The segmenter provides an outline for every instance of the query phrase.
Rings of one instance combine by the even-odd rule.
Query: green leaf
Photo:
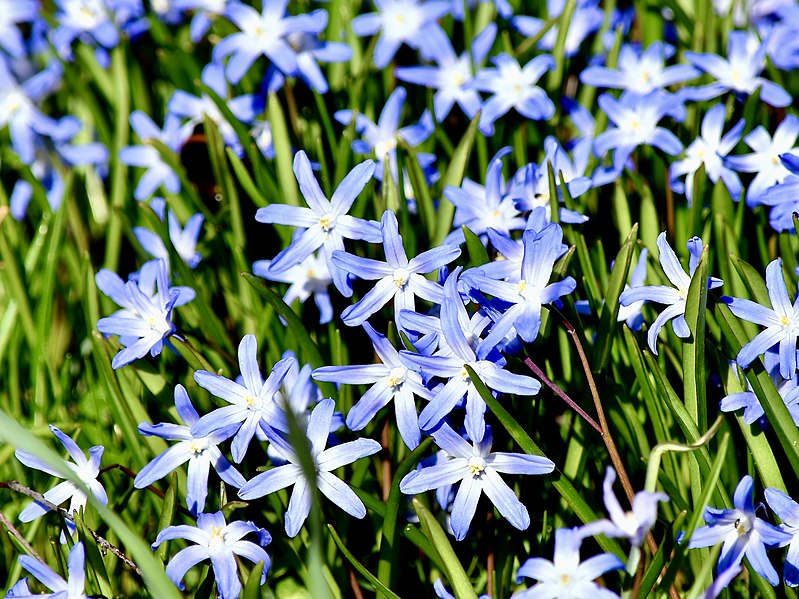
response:
[[[277,166],[278,182],[283,195],[283,201],[289,205],[300,206],[299,191],[293,171],[293,155],[288,130],[281,105],[275,93],[270,93],[268,97],[268,119],[272,129],[273,143],[275,150],[275,162]]]
[[[427,238],[431,239],[434,237],[436,229],[436,215],[429,185],[418,161],[418,157],[416,151],[404,139],[400,138],[400,145],[409,156],[404,165],[407,167],[411,185],[421,221],[423,226],[427,233]]]
[[[405,498],[399,487],[402,478],[412,470],[421,459],[432,443],[432,437],[428,437],[411,453],[403,459],[393,476],[391,488],[387,499],[381,534],[380,547],[380,558],[378,568],[378,578],[385,586],[390,588],[395,585],[396,573],[396,566],[400,553],[397,544],[398,539],[397,530],[397,524],[400,507],[405,503]]]
[[[683,342],[683,367],[684,397],[686,408],[700,431],[704,431],[707,427],[706,364],[707,357],[705,353],[705,320],[708,286],[708,260],[709,250],[708,246],[704,246],[699,262],[692,276],[686,300],[685,319],[691,333],[690,337]]]
[[[176,511],[177,485],[177,477],[175,472],[170,474],[170,481],[169,486],[164,496],[163,503],[158,525],[158,531],[163,530],[172,524]],[[165,542],[160,545],[156,551],[156,554],[163,563],[168,559],[168,543]]]
[[[604,371],[610,357],[614,334],[619,326],[617,322],[619,307],[619,297],[623,290],[626,283],[637,236],[638,225],[636,223],[631,230],[626,240],[620,249],[616,257],[605,296],[605,300],[600,313],[600,321],[595,340],[592,361],[597,372]]]
[[[364,567],[347,548],[333,526],[328,523],[327,526],[332,538],[339,549],[345,557],[359,573],[365,577],[375,588],[381,594],[389,599],[400,599],[398,595],[385,586],[382,582]]]
[[[251,570],[248,578],[242,592],[241,599],[261,599],[261,578],[265,562],[261,561],[255,564]]]
[[[443,179],[444,186],[453,186],[457,187],[461,185],[475,139],[479,123],[480,115],[474,117],[460,142],[456,148]],[[439,203],[437,218],[438,228],[430,246],[436,247],[442,244],[444,239],[450,232],[455,209],[454,205],[443,197]]]
[[[469,258],[469,264],[471,267],[475,267],[487,264],[490,260],[486,248],[478,236],[469,229],[466,225],[462,225],[462,230],[464,234]]]
[[[436,549],[444,563],[446,574],[455,595],[459,599],[477,599],[477,595],[466,573],[448,539],[447,535],[433,515],[418,498],[414,497],[412,501],[413,507],[419,518],[423,531]]]

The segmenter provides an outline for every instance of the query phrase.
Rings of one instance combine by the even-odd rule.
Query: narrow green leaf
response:
[[[469,264],[471,267],[475,267],[487,264],[490,260],[486,248],[478,236],[469,229],[466,225],[462,225],[462,230],[464,234],[469,257]]]
[[[228,147],[226,153],[236,175],[238,182],[253,201],[256,206],[263,207],[270,203],[263,195],[257,187],[244,164],[232,148]]]
[[[407,154],[408,158],[405,164],[407,169],[417,208],[422,224],[427,233],[427,238],[430,239],[434,238],[436,227],[436,217],[435,210],[429,186],[423,171],[418,161],[418,157],[416,151],[404,139],[400,139],[400,144]]]
[[[418,498],[414,497],[412,501],[413,507],[419,518],[422,528],[443,560],[447,577],[453,589],[455,596],[459,599],[477,599],[477,595],[466,573],[448,539],[447,535],[433,515]]]
[[[265,562],[261,561],[255,564],[251,570],[248,578],[242,592],[241,599],[261,599],[261,578]]]
[[[454,153],[443,179],[444,186],[453,186],[457,187],[461,185],[475,139],[480,118],[479,114],[474,117]],[[430,247],[436,247],[442,244],[444,239],[450,233],[455,208],[453,204],[443,197],[439,203],[437,219],[439,225]]]
[[[610,357],[614,334],[618,329],[619,297],[623,290],[626,283],[637,236],[638,225],[636,223],[631,230],[627,238],[617,254],[605,294],[605,300],[600,313],[600,320],[594,346],[592,363],[597,372],[604,371]]]
[[[268,99],[268,119],[272,129],[273,143],[275,150],[275,160],[277,167],[278,180],[283,196],[283,202],[292,205],[299,206],[299,191],[293,171],[293,155],[287,127],[282,107],[275,93],[270,93]]]
[[[176,472],[170,474],[170,481],[169,486],[164,496],[162,508],[159,519],[158,530],[163,530],[172,524],[176,512],[177,490],[178,486]],[[157,556],[163,563],[168,559],[168,543],[162,543],[155,552]]]
[[[378,592],[389,599],[400,599],[398,595],[385,586],[381,581],[365,568],[347,548],[333,526],[328,523],[327,526],[333,540],[346,559],[351,563],[353,567],[373,585]]]
[[[399,488],[400,480],[416,466],[432,443],[432,437],[428,437],[412,452],[403,459],[393,476],[391,488],[387,499],[381,534],[380,546],[380,556],[378,568],[378,578],[386,587],[390,588],[394,586],[396,577],[396,566],[399,556],[399,551],[397,545],[397,522],[401,505],[404,504],[405,498]]]
[[[706,176],[704,163],[703,162],[693,176],[693,185],[692,202],[690,212],[690,223],[688,231],[689,235],[702,236],[702,217],[704,205],[704,191],[706,183]]]
[[[690,337],[683,342],[683,369],[684,399],[687,410],[696,424],[699,431],[704,431],[707,427],[706,365],[705,344],[705,320],[708,286],[708,262],[709,250],[708,246],[704,246],[699,262],[692,276],[686,300],[685,319],[691,333]]]
[[[87,577],[91,584],[96,583],[98,591],[107,597],[113,596],[113,593],[107,571],[101,554],[97,546],[97,543],[86,525],[83,517],[84,511],[82,507],[79,511],[73,513],[74,522],[77,528],[79,537],[82,542],[84,547]]]

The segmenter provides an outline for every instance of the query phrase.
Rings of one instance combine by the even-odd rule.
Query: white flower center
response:
[[[473,477],[477,478],[481,477],[486,467],[486,462],[484,458],[480,456],[474,456],[469,459],[468,465],[469,467],[469,472]]]
[[[225,535],[224,528],[220,527],[212,527],[210,534],[209,543],[209,547],[212,551],[220,548],[225,545]]]
[[[739,536],[743,536],[749,533],[752,528],[752,524],[751,519],[747,516],[743,516],[737,519],[734,524],[735,529]]]
[[[405,268],[398,268],[394,270],[393,275],[394,281],[397,287],[401,289],[404,288],[408,281],[410,276],[410,272]]]
[[[404,383],[406,379],[407,375],[407,369],[403,367],[396,367],[392,368],[388,376],[388,382],[389,386],[394,387],[398,387]]]
[[[207,449],[208,445],[207,439],[193,439],[189,445],[189,449],[195,457],[200,455]]]
[[[377,159],[381,160],[389,154],[396,148],[397,144],[396,138],[391,138],[385,139],[377,142],[374,149]]]
[[[330,230],[334,228],[336,221],[335,215],[329,213],[324,215],[319,219],[319,223],[322,228],[325,232],[329,232]]]

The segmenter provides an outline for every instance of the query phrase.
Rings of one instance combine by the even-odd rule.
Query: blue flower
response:
[[[663,231],[658,237],[656,243],[660,253],[659,260],[665,274],[674,287],[662,286],[664,285],[631,287],[622,292],[620,299],[621,306],[627,306],[642,300],[664,304],[668,306],[655,320],[649,329],[647,337],[650,350],[657,356],[656,345],[658,334],[667,321],[673,319],[672,326],[675,334],[682,339],[690,336],[690,332],[684,316],[688,291],[692,278],[700,259],[704,245],[700,238],[694,237],[687,242],[690,255],[689,266],[689,275],[685,272],[673,250],[666,240],[666,235]],[[713,289],[721,286],[724,282],[714,277],[708,277],[708,289]]]
[[[476,115],[482,105],[478,92],[468,86],[473,77],[473,65],[480,65],[490,50],[496,36],[497,26],[491,22],[473,40],[471,50],[457,56],[454,51],[448,37],[442,34],[437,36],[430,45],[430,57],[438,66],[421,66],[396,68],[395,75],[399,80],[436,89],[434,100],[434,113],[437,121],[441,122],[449,113],[454,103],[458,104],[466,115],[471,119]]]
[[[352,48],[344,42],[329,42],[321,40],[313,33],[306,31],[298,31],[289,34],[286,39],[296,53],[296,62],[297,66],[294,72],[287,73],[287,75],[298,76],[312,88],[321,94],[326,94],[329,88],[328,83],[317,62],[326,63],[338,63],[348,61],[352,56]],[[269,85],[269,91],[275,91],[282,86],[285,80],[284,75],[272,69],[272,73],[266,75],[271,78]]]
[[[748,206],[752,207],[761,203],[767,190],[774,185],[783,182],[792,172],[781,162],[780,155],[799,156],[799,147],[795,146],[799,133],[799,118],[793,115],[787,115],[778,126],[772,138],[762,124],[744,137],[744,142],[755,151],[747,155],[727,157],[725,161],[727,166],[737,171],[757,173],[746,190],[746,201]]]
[[[515,453],[491,452],[492,438],[491,427],[486,427],[485,434],[480,442],[470,444],[453,430],[448,424],[444,423],[432,433],[435,442],[451,456],[446,462],[414,471],[405,476],[400,483],[400,490],[406,494],[416,494],[460,482],[451,513],[450,524],[456,540],[464,540],[483,491],[500,513],[511,525],[520,530],[525,530],[530,524],[529,514],[526,508],[499,474],[544,474],[552,472],[555,466],[553,462],[544,457]]]
[[[47,597],[53,599],[85,599],[85,550],[82,542],[77,542],[70,549],[67,564],[67,580],[65,580],[45,564],[27,555],[23,555],[18,558],[20,565],[54,593],[41,595],[33,595],[27,585],[27,578],[23,578],[13,586],[5,597],[13,598]]]
[[[626,306],[620,305],[617,318],[617,322],[625,321],[626,325],[633,331],[638,331],[642,326],[644,321],[642,311],[644,300],[638,300]],[[625,289],[640,287],[644,286],[647,272],[647,266],[648,248],[643,248],[640,253],[638,261],[630,277],[630,285],[625,285]]]
[[[271,439],[290,463],[267,470],[256,476],[245,484],[239,491],[239,497],[245,500],[256,499],[292,485],[294,487],[285,517],[285,531],[290,538],[296,536],[310,513],[311,505],[310,485],[314,485],[330,500],[353,517],[364,518],[366,510],[362,502],[346,483],[331,472],[338,468],[380,451],[381,445],[374,440],[362,438],[325,449],[333,417],[335,402],[331,399],[323,399],[313,410],[308,422],[306,432],[312,459],[316,468],[316,479],[312,481],[307,480],[295,450],[280,434]]]
[[[784,532],[791,535],[783,573],[785,584],[790,587],[799,586],[799,505],[790,497],[782,491],[774,488],[766,488],[764,494],[768,504],[782,522],[779,528]]]
[[[445,1],[431,0],[423,3],[418,0],[373,0],[379,12],[362,14],[352,19],[351,26],[354,33],[359,36],[380,34],[374,50],[374,65],[379,69],[386,67],[402,44],[421,49],[423,53],[432,28],[438,28],[436,21],[449,11],[449,3]]]
[[[460,187],[446,186],[443,195],[456,207],[453,224],[456,229],[447,236],[445,243],[462,244],[465,240],[461,227],[465,225],[474,234],[485,238],[487,229],[491,228],[507,235],[510,231],[524,229],[525,221],[515,203],[512,195],[507,192],[502,175],[502,158],[508,155],[512,149],[507,147],[500,150],[490,162],[485,177],[485,187],[465,177]]]
[[[555,542],[553,562],[542,558],[530,558],[517,570],[517,582],[522,582],[523,578],[532,578],[539,581],[535,586],[513,595],[513,599],[534,599],[544,597],[568,597],[572,599],[618,599],[618,595],[607,589],[600,586],[593,581],[608,571],[621,569],[625,566],[617,556],[607,553],[597,555],[581,563],[579,553],[583,537],[579,529],[568,529],[563,528],[555,530]]]
[[[778,155],[784,167],[789,170],[791,174],[787,175],[782,181],[767,189],[760,198],[760,203],[770,206],[769,221],[772,228],[779,232],[793,229],[793,214],[799,211],[799,157],[791,153],[786,153]]]
[[[231,448],[234,462],[241,462],[256,431],[263,423],[268,425],[271,418],[278,414],[281,409],[273,399],[295,359],[290,357],[282,359],[276,363],[265,382],[262,378],[257,358],[257,342],[255,336],[250,334],[243,336],[238,349],[238,359],[243,381],[239,383],[205,370],[197,370],[193,376],[197,384],[231,405],[219,408],[203,416],[191,425],[191,434],[195,437],[203,437],[224,431],[235,432]]]
[[[580,75],[580,82],[590,86],[626,90],[640,95],[644,95],[699,76],[701,72],[690,65],[682,64],[665,67],[664,62],[675,54],[674,47],[661,41],[655,41],[644,50],[632,44],[626,44],[621,47],[617,62],[617,69],[599,66],[588,66]]]
[[[231,147],[240,156],[243,152],[243,148],[232,125],[228,122],[212,99],[204,93],[200,98],[181,90],[177,90],[170,99],[167,108],[170,113],[183,118],[189,119],[185,126],[192,127],[202,124],[205,118],[209,119],[217,126],[225,144]],[[258,111],[259,101],[255,96],[249,94],[228,99],[228,86],[224,76],[224,67],[218,63],[209,63],[202,71],[202,82],[216,93],[221,99],[225,100],[233,115],[243,123],[249,123],[253,121]]]
[[[155,425],[143,422],[139,424],[138,429],[141,435],[180,441],[160,454],[140,471],[134,481],[134,486],[139,489],[145,488],[168,474],[186,462],[190,462],[188,468],[186,503],[192,514],[196,515],[203,512],[208,491],[208,479],[209,469],[212,465],[221,478],[230,485],[239,488],[246,482],[242,475],[232,466],[217,447],[222,442],[234,434],[236,430],[220,430],[205,436],[196,436],[191,433],[190,427],[198,421],[199,417],[184,387],[178,383],[174,390],[175,406],[179,417],[185,424],[160,423]]]
[[[400,129],[399,125],[407,92],[403,87],[397,87],[388,98],[376,125],[363,114],[356,114],[351,110],[339,110],[333,115],[336,120],[347,127],[355,117],[355,129],[365,139],[353,141],[352,148],[355,153],[368,155],[374,153],[378,163],[374,173],[375,178],[382,182],[385,173],[385,167],[388,166],[396,181],[398,175],[396,153],[399,137],[414,148],[431,135],[434,129],[432,118],[429,112],[425,111],[418,123]],[[419,160],[426,159],[429,155],[420,153]]]
[[[598,103],[615,127],[611,127],[597,136],[595,140],[595,151],[598,157],[604,156],[609,150],[614,149],[613,167],[617,174],[621,172],[634,149],[641,145],[651,145],[674,157],[683,150],[683,146],[675,134],[663,127],[658,126],[658,122],[667,115],[679,120],[685,117],[685,108],[674,96],[657,91],[644,96],[625,92],[618,100],[605,92],[598,99]]]
[[[74,441],[55,426],[49,425],[51,431],[67,451],[73,462],[64,461],[64,463],[87,488],[100,504],[107,505],[108,499],[105,489],[97,479],[104,450],[103,446],[94,446],[89,449],[89,459]],[[43,494],[44,498],[52,504],[59,505],[66,501],[71,500],[67,512],[71,514],[85,507],[88,499],[87,495],[70,480],[65,480]],[[26,466],[38,470],[59,478],[63,478],[62,474],[52,468],[48,463],[25,451],[17,449],[14,456]],[[33,501],[18,515],[21,522],[30,522],[51,510],[49,506]],[[66,520],[68,530],[74,534],[77,526],[70,520]],[[62,533],[62,543],[66,542]]]
[[[392,210],[385,210],[381,220],[381,230],[386,262],[360,257],[340,251],[334,252],[332,258],[335,265],[340,269],[363,279],[377,281],[374,287],[370,290],[355,304],[346,308],[341,314],[343,322],[350,326],[358,326],[392,299],[394,300],[395,318],[402,309],[415,310],[415,296],[439,304],[443,298],[441,286],[421,275],[436,270],[449,263],[461,254],[460,248],[450,245],[444,245],[426,251],[408,261],[398,227],[398,222]]]
[[[430,401],[434,395],[424,386],[420,375],[409,369],[401,362],[397,351],[386,337],[376,331],[367,322],[363,325],[382,364],[360,365],[328,366],[318,368],[312,372],[316,380],[334,382],[340,384],[373,384],[351,409],[347,415],[346,424],[350,429],[355,431],[363,429],[383,407],[393,400],[398,429],[405,444],[412,450],[418,446],[421,438],[414,396],[418,396]]]
[[[793,538],[790,534],[757,517],[752,497],[753,481],[751,476],[745,475],[736,487],[733,500],[734,509],[719,509],[708,506],[705,510],[704,517],[708,525],[698,529],[692,535],[688,545],[689,548],[707,547],[723,541],[718,564],[719,573],[738,564],[745,554],[754,570],[774,586],[779,585],[779,576],[766,556],[766,549],[787,544]]]
[[[732,151],[740,140],[746,123],[741,119],[722,137],[726,113],[726,107],[722,104],[717,104],[706,113],[701,126],[701,135],[686,148],[685,158],[672,162],[669,171],[670,181],[673,189],[679,193],[685,193],[690,204],[692,200],[694,179],[695,172],[704,164],[706,176],[715,184],[720,179],[724,182],[732,198],[737,201],[740,197],[742,189],[740,178],[723,160]],[[685,174],[685,184],[677,179]]]
[[[317,34],[324,30],[327,24],[328,16],[325,10],[317,10],[307,14],[296,16],[285,16],[288,0],[273,0],[263,4],[263,9],[261,13],[249,6],[239,3],[234,3],[227,6],[225,16],[241,30],[226,37],[215,46],[213,55],[216,62],[229,56],[226,71],[227,79],[234,84],[239,82],[259,56],[264,55],[283,73],[289,75],[297,70],[297,55],[286,38],[293,33],[303,32]]]
[[[113,358],[112,367],[116,369],[126,365],[142,357],[149,352],[153,356],[160,354],[165,339],[174,333],[175,328],[172,322],[172,311],[174,307],[182,305],[194,299],[194,291],[189,288],[176,288],[170,287],[165,260],[156,259],[144,265],[138,282],[132,280],[125,283],[115,274],[104,269],[97,273],[95,280],[98,288],[123,308],[109,317],[101,318],[97,324],[98,330],[107,335],[119,335],[119,341],[125,347]]]
[[[310,162],[304,151],[300,151],[295,155],[293,168],[303,196],[308,204],[308,208],[278,204],[271,204],[258,210],[255,218],[260,223],[290,225],[305,229],[303,233],[295,237],[291,244],[274,258],[269,267],[271,274],[280,275],[301,262],[321,247],[324,258],[337,289],[348,298],[352,293],[346,271],[341,269],[330,259],[334,250],[344,250],[343,239],[356,239],[378,244],[382,239],[378,223],[363,220],[346,214],[358,196],[372,177],[374,170],[374,161],[367,160],[355,166],[339,185],[330,200],[325,197],[312,172]]]
[[[239,0],[173,0],[175,10],[184,11],[192,10],[196,11],[193,16],[190,25],[190,37],[193,43],[198,43],[207,31],[214,19],[225,14],[227,9],[228,5],[237,4]]]
[[[183,228],[171,208],[167,214],[169,237],[175,250],[179,256],[190,268],[194,269],[202,259],[202,255],[196,251],[196,245],[205,217],[201,214],[193,214]],[[134,227],[133,232],[141,245],[151,256],[164,260],[169,268],[169,253],[163,241],[159,235],[149,229],[142,227]],[[164,217],[165,202],[162,198],[153,198],[149,206],[159,215],[162,221]]]
[[[271,270],[272,260],[261,260],[253,263],[253,273],[269,280],[290,283],[290,286],[283,298],[289,306],[296,300],[303,304],[312,294],[320,315],[319,320],[320,324],[325,324],[331,321],[333,317],[333,309],[328,291],[328,287],[333,281],[325,259],[322,253],[311,254],[298,264],[278,273]]]
[[[729,34],[726,60],[715,54],[686,52],[685,57],[697,67],[713,76],[716,82],[697,88],[685,88],[679,93],[683,98],[696,101],[705,101],[716,97],[727,91],[732,91],[741,96],[748,96],[759,89],[760,99],[773,107],[785,107],[791,104],[791,96],[779,85],[759,75],[765,66],[767,43],[760,41],[755,32],[733,31]]]
[[[269,557],[262,547],[271,542],[271,537],[266,530],[258,527],[251,522],[236,521],[228,524],[222,511],[214,513],[200,514],[197,519],[197,526],[182,525],[170,526],[160,532],[152,546],[153,550],[165,541],[177,539],[186,539],[196,544],[181,550],[172,558],[166,568],[166,574],[179,589],[185,590],[182,580],[187,571],[201,561],[210,558],[220,599],[238,599],[242,590],[235,555],[243,557],[255,563],[264,562],[260,584],[264,584],[271,563]],[[250,533],[257,533],[259,545],[241,538]]]
[[[495,323],[478,352],[478,358],[484,358],[514,327],[517,334],[527,343],[534,341],[538,334],[541,321],[541,309],[543,305],[554,302],[564,295],[571,293],[576,287],[576,281],[570,276],[549,285],[554,263],[563,252],[562,239],[562,230],[557,223],[550,223],[539,231],[528,229],[523,233],[524,252],[518,280],[500,281],[489,278],[476,269],[465,278],[469,286],[510,304]]]
[[[766,285],[772,308],[768,308],[747,299],[727,297],[723,298],[733,314],[740,318],[767,327],[743,347],[738,354],[737,361],[741,368],[747,368],[754,359],[779,343],[780,371],[783,378],[791,380],[797,367],[796,346],[799,335],[799,297],[792,305],[782,273],[782,260],[778,259],[770,262],[766,269]]]
[[[13,58],[20,58],[26,54],[25,42],[22,33],[18,27],[19,23],[29,23],[33,21],[39,16],[40,8],[38,0],[0,0],[0,47]]]
[[[488,340],[481,341],[479,337],[481,330],[472,331],[464,330],[463,325],[469,319],[457,288],[460,266],[448,276],[444,288],[444,300],[441,306],[441,322],[442,334],[451,352],[440,352],[429,356],[401,350],[400,356],[405,364],[420,371],[424,377],[440,377],[448,381],[419,415],[419,426],[425,431],[434,428],[466,397],[466,409],[465,426],[470,439],[479,442],[483,440],[486,426],[484,416],[487,405],[480,396],[465,367],[470,366],[487,386],[494,391],[524,395],[534,395],[540,390],[540,383],[531,377],[515,374],[503,369],[504,361],[496,352],[490,353],[491,347],[484,351]],[[481,319],[483,329],[488,324],[486,319]]]
[[[600,29],[604,20],[604,11],[599,6],[599,0],[577,0],[567,30],[564,51],[565,57],[571,57],[578,53],[581,44],[588,36]],[[566,0],[548,0],[546,13],[547,19],[558,19],[543,36],[537,45],[539,49],[550,51],[554,50],[558,36],[560,17],[566,5]],[[524,15],[514,17],[511,21],[514,27],[523,35],[527,37],[535,37],[546,24],[546,20],[536,18]]]
[[[159,151],[151,145],[136,145],[122,148],[119,153],[119,160],[125,164],[146,169],[139,182],[133,196],[140,201],[150,197],[162,184],[169,193],[175,194],[179,192],[181,187],[179,175],[163,159]],[[172,114],[167,116],[163,130],[159,129],[148,115],[141,111],[134,111],[129,118],[131,126],[142,141],[155,140],[160,141],[177,154],[193,129],[193,124],[181,126],[180,119]]]
[[[617,538],[622,537],[628,539],[633,546],[639,547],[657,519],[657,508],[658,502],[669,501],[669,497],[664,493],[643,491],[637,492],[632,501],[632,511],[623,510],[612,488],[616,478],[615,470],[609,466],[606,471],[603,487],[603,501],[610,517],[590,523],[580,529],[582,536],[602,534],[610,538]]]
[[[536,84],[543,74],[555,66],[554,59],[549,55],[541,55],[532,59],[522,68],[516,60],[505,52],[491,59],[497,68],[484,68],[476,74],[472,82],[473,87],[481,91],[493,94],[482,106],[479,128],[487,136],[493,135],[495,121],[513,108],[523,116],[535,120],[547,120],[555,114],[555,106],[543,90]]]

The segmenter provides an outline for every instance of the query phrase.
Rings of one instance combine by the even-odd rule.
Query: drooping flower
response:
[[[104,448],[103,446],[94,446],[89,449],[89,459],[70,437],[54,426],[50,424],[51,431],[67,451],[73,462],[64,460],[64,463],[89,490],[99,503],[107,506],[108,498],[105,489],[97,479]],[[71,514],[85,507],[88,499],[87,495],[70,480],[65,480],[43,494],[44,498],[52,504],[59,505],[68,500],[71,500],[67,511]],[[25,466],[39,470],[58,478],[63,478],[62,474],[51,467],[48,463],[25,451],[17,449],[15,455]],[[48,512],[51,508],[34,500],[18,515],[21,522],[29,522]],[[66,520],[68,530],[73,533],[77,527],[71,520]],[[62,543],[67,542],[62,534]]]
[[[746,474],[736,487],[733,500],[734,505],[733,509],[719,509],[708,506],[705,510],[704,517],[708,525],[695,530],[689,541],[689,548],[707,547],[723,541],[717,570],[721,572],[738,564],[745,555],[756,572],[765,578],[774,586],[779,585],[779,576],[766,555],[766,549],[791,542],[792,535],[757,517],[752,497],[753,489],[753,478]]]
[[[690,330],[685,320],[686,301],[691,280],[700,260],[704,245],[700,238],[694,237],[688,241],[689,258],[689,275],[685,272],[674,251],[666,240],[666,235],[663,231],[658,237],[656,243],[660,252],[659,260],[665,274],[674,287],[660,285],[632,287],[624,290],[620,296],[620,305],[628,306],[638,301],[650,301],[667,305],[666,309],[659,314],[649,329],[647,337],[650,350],[657,356],[656,345],[658,334],[667,321],[672,319],[672,327],[676,335],[681,338],[690,337]],[[721,286],[724,282],[714,277],[708,277],[708,289],[713,289]]]
[[[794,500],[781,490],[773,488],[767,488],[764,492],[767,503],[781,521],[779,528],[792,536],[788,544],[788,550],[785,560],[783,575],[785,584],[790,587],[799,586],[799,505]]]
[[[153,198],[149,205],[163,222],[166,211],[168,226],[169,238],[176,252],[186,265],[194,270],[203,257],[196,249],[198,238],[205,218],[201,213],[193,214],[187,221],[185,227],[181,226],[177,217],[171,209],[167,211],[163,198]],[[162,238],[155,232],[145,227],[134,227],[133,232],[139,242],[146,251],[155,258],[164,260],[169,270],[169,252]]]
[[[616,478],[615,470],[609,466],[606,471],[603,487],[603,501],[611,519],[602,519],[588,524],[581,528],[581,534],[586,536],[601,534],[611,538],[627,538],[633,546],[639,547],[657,519],[657,502],[669,501],[669,497],[665,493],[640,491],[633,498],[631,511],[624,511],[621,506],[612,488]]]
[[[555,531],[555,544],[553,562],[542,558],[529,558],[517,571],[517,582],[522,582],[523,578],[532,578],[539,581],[535,586],[513,595],[513,599],[540,599],[545,597],[577,599],[618,599],[618,594],[600,586],[593,581],[609,571],[621,569],[625,566],[618,557],[612,554],[604,553],[593,557],[581,563],[579,552],[583,537],[578,529],[566,529],[562,528]]]
[[[463,540],[467,534],[481,495],[485,493],[500,513],[517,529],[524,530],[530,525],[529,515],[526,508],[499,474],[545,474],[554,471],[554,463],[547,458],[525,454],[496,452],[491,454],[492,436],[490,425],[486,429],[482,441],[471,444],[460,436],[448,424],[444,423],[431,434],[438,445],[451,456],[443,463],[415,470],[404,477],[400,483],[400,490],[406,494],[417,494],[461,481],[452,507],[450,524],[456,540]]]
[[[247,481],[227,460],[217,446],[235,433],[236,424],[232,430],[221,430],[205,436],[192,435],[190,427],[200,419],[185,389],[180,383],[174,389],[175,405],[179,417],[185,424],[160,423],[155,425],[142,422],[137,428],[142,435],[158,437],[179,442],[161,453],[138,473],[134,481],[134,486],[139,489],[145,488],[168,474],[188,461],[186,504],[193,516],[203,512],[208,491],[208,476],[211,465],[223,480],[238,489]]]
[[[245,558],[255,563],[264,562],[260,583],[264,584],[271,562],[263,547],[271,542],[271,534],[251,522],[237,521],[227,523],[222,511],[198,515],[196,527],[187,525],[169,526],[160,532],[152,546],[153,550],[165,541],[177,539],[186,539],[196,544],[181,550],[171,559],[166,568],[166,574],[179,589],[184,590],[183,578],[188,570],[201,561],[210,559],[220,599],[238,599],[242,590],[235,555]],[[241,539],[249,533],[256,533],[258,537],[258,544]]]
[[[308,480],[302,467],[296,451],[280,434],[271,439],[289,463],[262,472],[246,483],[239,491],[239,497],[245,500],[256,499],[292,485],[294,487],[285,517],[285,533],[291,537],[296,536],[310,513],[311,499],[310,484],[314,486],[331,501],[349,514],[357,518],[363,518],[367,511],[362,502],[346,483],[332,473],[336,469],[379,451],[382,447],[374,440],[362,438],[325,449],[327,442],[335,406],[333,399],[324,399],[313,409],[307,425],[306,435],[316,472],[316,480]]]

